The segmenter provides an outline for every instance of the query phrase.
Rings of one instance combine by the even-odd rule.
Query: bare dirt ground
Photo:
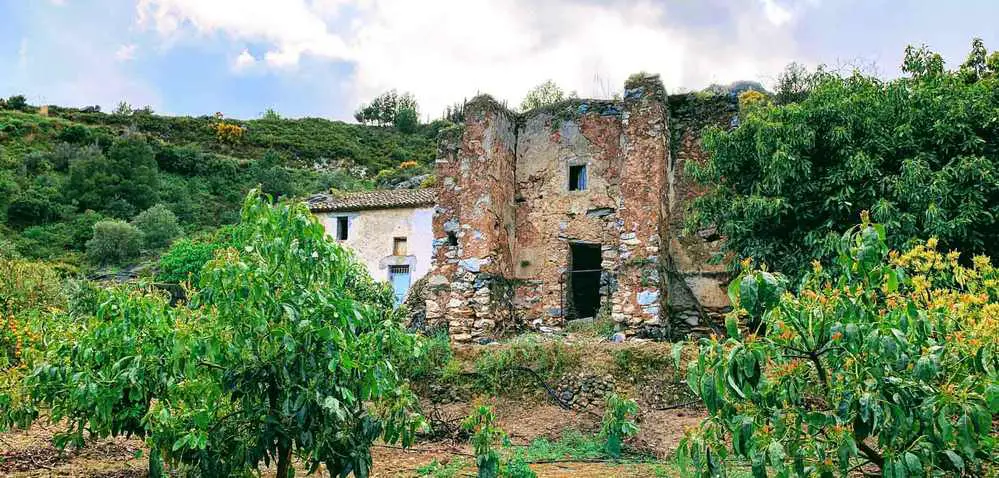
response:
[[[654,410],[688,400],[669,359],[671,345],[650,342],[614,344],[587,337],[572,337],[563,342],[569,346],[562,351],[577,362],[577,370],[600,375],[611,374],[618,378],[616,390],[636,399],[641,411],[637,421],[640,428],[639,434],[628,441],[630,448],[653,460],[669,461],[686,429],[697,424],[705,413],[700,409]],[[51,443],[52,435],[60,430],[57,426],[40,422],[28,430],[0,434],[0,476],[27,477],[146,477],[147,454],[142,440],[115,439],[95,441],[80,449],[57,450]],[[466,397],[457,402],[438,406],[440,414],[455,424],[480,402],[492,406],[502,429],[506,431],[513,446],[524,446],[540,436],[556,442],[567,428],[585,434],[594,434],[599,431],[602,407],[566,410],[555,405],[541,388],[532,386],[528,393],[504,393],[501,398]],[[416,470],[433,462],[444,463],[460,460],[467,464],[456,476],[475,476],[474,459],[466,439],[454,440],[421,441],[408,450],[382,445],[373,447],[373,478],[420,476]],[[561,461],[531,465],[539,477],[644,477],[673,476],[671,465],[648,463],[602,463]],[[466,368],[491,348],[497,350],[506,345],[488,347],[478,346],[455,347],[455,355]],[[428,414],[433,407],[427,401],[423,408]],[[273,476],[273,470],[264,470],[263,477]]]
[[[10,432],[0,435],[0,476],[23,477],[85,477],[118,478],[146,476],[146,453],[142,441],[133,439],[102,440],[89,443],[82,449],[71,449],[61,452],[51,445],[52,435],[60,429],[53,425],[37,424],[27,431]],[[529,404],[509,399],[495,399],[487,402],[494,406],[501,427],[506,430],[515,445],[525,445],[535,438],[545,437],[555,441],[566,428],[594,433],[599,427],[599,417],[594,413],[564,410],[550,404]],[[446,463],[455,459],[465,460],[469,465],[457,476],[474,476],[474,459],[469,456],[472,450],[466,444],[447,441],[417,443],[410,451],[382,445],[373,447],[374,477],[379,478],[418,476],[417,469],[435,461]],[[629,443],[638,450],[663,459],[671,455],[685,428],[697,424],[702,412],[694,410],[643,411],[639,424],[642,431]],[[531,465],[540,477],[656,477],[653,464],[620,464],[572,462]],[[447,412],[458,416],[468,414],[471,404],[452,404],[445,407]]]

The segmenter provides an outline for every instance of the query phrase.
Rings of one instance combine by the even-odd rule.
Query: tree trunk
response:
[[[291,447],[286,444],[279,443],[278,448],[277,474],[277,478],[287,478],[290,476],[291,466]]]
[[[159,449],[155,447],[152,447],[149,452],[148,465],[148,478],[162,478],[163,474],[162,458]]]

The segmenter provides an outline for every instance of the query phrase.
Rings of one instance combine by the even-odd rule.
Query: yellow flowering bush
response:
[[[726,320],[728,337],[701,340],[699,357],[688,365],[688,383],[705,403],[710,416],[684,437],[677,457],[683,469],[707,476],[723,475],[725,458],[734,455],[751,461],[754,476],[846,476],[862,468],[886,476],[988,475],[996,470],[997,435],[994,423],[999,404],[999,270],[983,255],[962,263],[960,253],[937,251],[934,238],[903,252],[888,251],[883,226],[870,223],[865,214],[863,223],[847,232],[840,241],[836,275],[815,263],[795,294],[782,276],[761,270],[743,272],[728,288],[735,309]]]
[[[236,144],[240,142],[244,134],[245,130],[242,126],[220,120],[213,125],[217,141],[224,144]]]
[[[14,425],[25,427],[38,413],[26,397],[21,381],[28,370],[28,362],[33,350],[37,349],[43,339],[43,328],[50,313],[63,305],[60,276],[53,268],[43,263],[19,259],[0,257],[0,431]]]

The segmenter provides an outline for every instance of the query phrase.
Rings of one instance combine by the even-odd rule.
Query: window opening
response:
[[[569,165],[569,191],[585,190],[587,186],[587,172],[586,165]]]
[[[403,237],[395,237],[393,240],[393,256],[403,256],[407,255],[407,238]]]
[[[337,240],[344,241],[348,239],[348,217],[344,216],[339,216],[341,217],[337,217]]]

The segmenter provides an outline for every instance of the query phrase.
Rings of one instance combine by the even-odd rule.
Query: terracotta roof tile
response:
[[[436,189],[394,189],[392,190],[380,190],[351,193],[319,194],[310,197],[306,202],[311,212],[329,212],[400,208],[430,206],[436,204]]]

